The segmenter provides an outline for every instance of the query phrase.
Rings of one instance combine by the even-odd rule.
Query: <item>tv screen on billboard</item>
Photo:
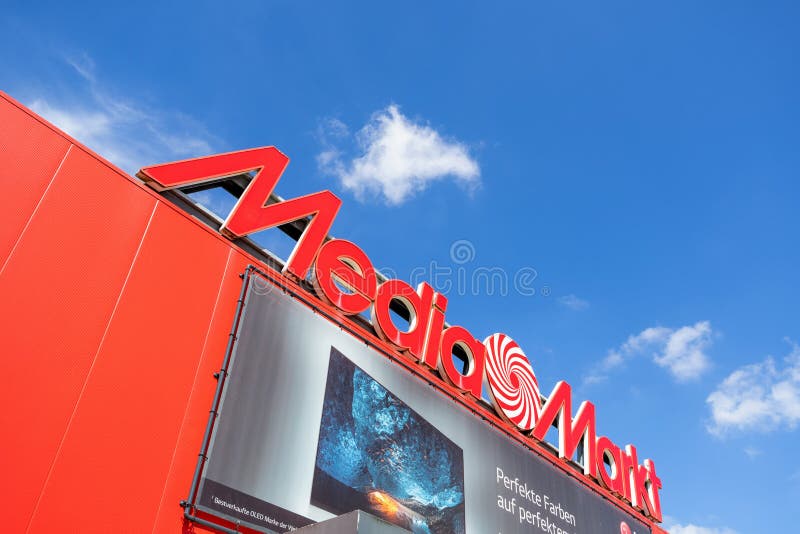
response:
[[[519,534],[537,532],[618,534],[622,532],[641,534],[651,532],[644,523],[584,485],[575,475],[558,468],[492,426],[430,382],[420,378],[374,347],[367,337],[358,336],[314,310],[312,298],[286,293],[255,272],[246,277],[247,288],[215,421],[194,505],[200,510],[269,533],[286,532],[357,509],[364,510],[413,532],[436,534]]]
[[[320,427],[311,499],[311,503],[339,515],[359,508],[415,533],[446,534],[464,534],[464,474],[462,450],[401,400],[332,347]]]

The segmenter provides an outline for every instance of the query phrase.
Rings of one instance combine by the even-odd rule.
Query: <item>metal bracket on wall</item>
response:
[[[239,522],[233,521],[236,525],[236,529],[232,529],[197,516],[195,503],[201,474],[207,460],[207,454],[215,422],[218,415],[218,410],[231,359],[236,336],[243,310],[245,297],[251,274],[258,269],[253,265],[248,265],[241,275],[243,281],[234,316],[234,321],[230,332],[222,365],[220,371],[216,373],[217,383],[213,400],[192,481],[188,498],[180,501],[180,505],[184,510],[184,519],[226,533],[235,534],[241,532],[238,528]]]

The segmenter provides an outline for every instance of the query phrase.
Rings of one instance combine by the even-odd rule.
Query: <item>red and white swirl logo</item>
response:
[[[625,521],[622,521],[620,525],[620,534],[632,534],[630,527],[629,527]]]
[[[488,389],[493,404],[500,415],[524,432],[533,429],[539,417],[541,402],[537,379],[524,352],[514,340],[505,334],[496,333],[483,340],[486,348],[486,375],[489,385]]]

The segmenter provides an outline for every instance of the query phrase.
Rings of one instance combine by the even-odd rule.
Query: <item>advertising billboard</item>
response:
[[[535,532],[559,533],[649,533],[646,525],[495,428],[430,382],[415,376],[368,341],[321,314],[302,295],[286,293],[255,272],[245,277],[246,291],[211,436],[194,504],[197,509],[269,533],[286,532],[354,510],[362,509],[417,534],[519,534]]]

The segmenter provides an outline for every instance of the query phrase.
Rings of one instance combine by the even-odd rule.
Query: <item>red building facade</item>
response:
[[[0,184],[4,208],[0,236],[0,357],[6,378],[0,392],[3,435],[0,458],[4,532],[205,532],[204,527],[186,520],[180,503],[188,495],[217,383],[213,374],[219,370],[234,319],[242,282],[240,276],[251,264],[268,271],[267,265],[140,182],[111,165],[4,94],[0,93]],[[661,531],[650,521],[646,521],[655,533]]]

